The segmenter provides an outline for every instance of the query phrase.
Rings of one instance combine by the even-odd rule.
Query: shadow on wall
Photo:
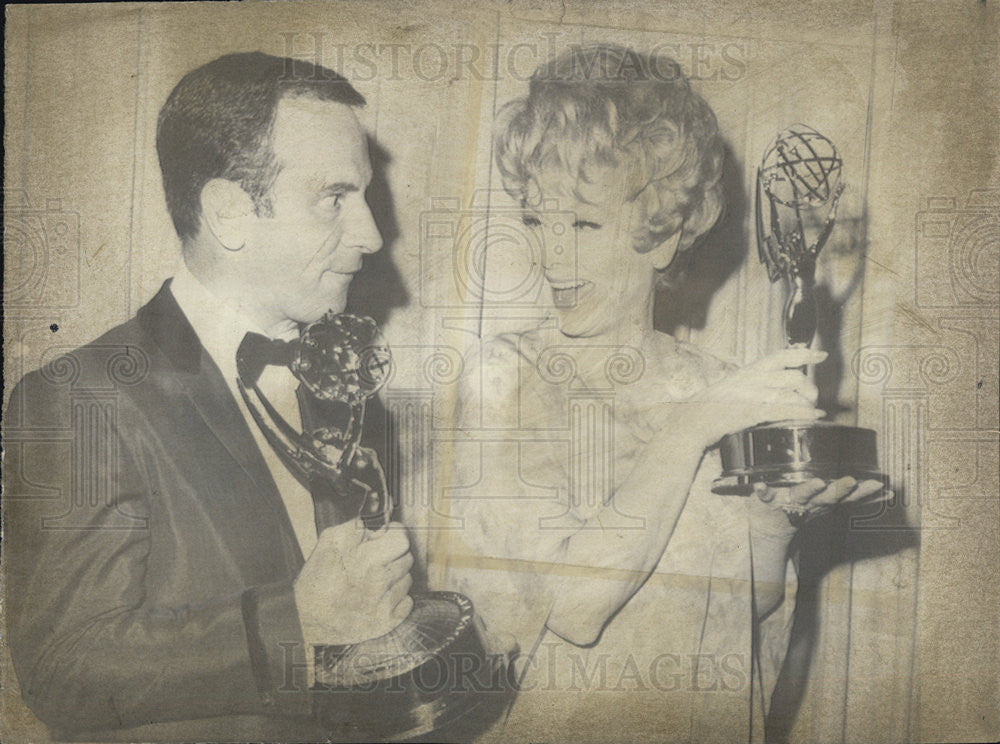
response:
[[[394,308],[403,307],[409,303],[409,296],[401,276],[392,259],[392,252],[400,233],[390,187],[386,175],[392,158],[382,146],[369,137],[369,151],[373,173],[367,194],[367,199],[374,219],[382,236],[383,246],[379,252],[365,257],[364,268],[352,281],[348,305],[348,312],[372,317],[380,327],[384,327]],[[379,395],[368,400],[362,444],[376,450],[384,467],[391,470],[388,464],[399,454],[394,451],[395,443],[390,441],[391,424],[388,411]],[[390,493],[398,493],[398,484],[389,483]]]
[[[856,410],[856,401],[846,405],[840,401],[839,396],[848,361],[845,357],[845,340],[852,337],[843,333],[844,303],[861,290],[868,244],[867,235],[867,218],[864,214],[853,218],[841,214],[836,225],[842,237],[841,242],[830,245],[820,255],[820,260],[833,258],[839,265],[842,274],[834,283],[829,277],[816,286],[817,318],[816,346],[828,351],[829,357],[815,368],[815,382],[820,391],[818,406],[832,417]],[[848,349],[848,357],[853,349]]]
[[[402,278],[392,259],[392,251],[400,233],[391,192],[386,176],[387,170],[391,163],[391,156],[376,141],[369,139],[369,150],[373,174],[367,195],[372,214],[382,236],[383,246],[379,252],[365,257],[365,268],[352,281],[348,306],[350,312],[371,317],[381,326],[385,325],[393,309],[408,305],[410,299]]]
[[[724,211],[713,227],[687,252],[676,257],[667,274],[667,287],[657,294],[654,312],[654,326],[658,331],[674,334],[683,326],[695,329],[704,329],[706,322],[708,309],[716,292],[740,266],[744,259],[746,240],[743,227],[748,208],[743,175],[743,166],[733,155],[730,145],[726,142],[724,164],[721,179],[724,201]]]
[[[920,536],[918,528],[907,524],[905,509],[899,508],[902,496],[899,491],[884,511],[874,507],[859,508],[850,513],[833,513],[805,526],[797,538],[800,545],[810,547],[800,551],[798,595],[788,652],[775,689],[766,723],[766,742],[780,744],[791,740],[796,720],[803,708],[811,680],[831,672],[824,668],[817,652],[817,641],[824,608],[823,578],[837,565],[919,550]],[[884,617],[887,625],[897,621],[894,608]],[[846,646],[841,650],[846,659],[851,650]],[[859,514],[872,514],[872,519],[859,518]],[[846,627],[841,637],[849,640]]]

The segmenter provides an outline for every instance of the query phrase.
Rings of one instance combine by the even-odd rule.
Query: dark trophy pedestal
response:
[[[845,184],[841,182],[842,161],[833,143],[820,133],[803,125],[796,125],[779,134],[765,154],[758,172],[755,210],[758,251],[773,283],[783,277],[790,291],[782,322],[789,347],[806,348],[812,343],[817,323],[815,288],[816,257],[834,228],[838,203]],[[831,481],[847,475],[859,479],[883,479],[878,469],[876,432],[869,429],[816,421],[763,424],[723,437],[720,448],[723,471],[712,487],[719,494],[749,495],[755,482],[774,487],[787,487],[815,478]],[[806,240],[806,224],[812,216],[816,238],[810,245]],[[764,232],[763,200],[767,200],[771,234]],[[816,212],[826,210],[826,218],[815,219]]]
[[[751,492],[754,482],[763,482],[773,487],[789,487],[814,478],[830,481],[848,474],[858,479],[882,479],[878,469],[876,433],[872,430],[823,422],[787,422],[754,427],[726,436],[720,445],[724,472],[712,487],[717,494],[745,495]]]

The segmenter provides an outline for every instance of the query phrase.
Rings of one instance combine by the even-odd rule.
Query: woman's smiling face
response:
[[[542,233],[544,276],[551,289],[561,332],[570,337],[593,337],[621,331],[628,332],[627,324],[642,322],[651,312],[659,251],[640,253],[633,248],[634,235],[643,222],[642,209],[638,201],[628,199],[624,168],[594,167],[587,169],[587,180],[571,181],[563,171],[545,170],[533,181],[540,193],[523,207],[523,221],[527,228]],[[532,205],[552,205],[556,212],[570,212],[573,237],[567,250],[550,250],[548,246],[568,242],[552,233],[556,225],[565,225],[564,219]]]

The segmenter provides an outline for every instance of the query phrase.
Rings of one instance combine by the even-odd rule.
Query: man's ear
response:
[[[252,199],[240,185],[227,179],[215,178],[205,184],[201,192],[201,212],[202,220],[216,240],[228,251],[238,251],[245,245],[248,235],[248,218],[256,215]]]
[[[663,270],[667,268],[676,256],[680,239],[682,234],[682,228],[678,228],[673,234],[657,243],[648,253],[656,270]]]

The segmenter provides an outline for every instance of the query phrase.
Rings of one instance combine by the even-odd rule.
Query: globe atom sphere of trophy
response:
[[[788,207],[795,208],[811,208],[824,206],[829,204],[839,186],[843,164],[835,145],[823,135],[811,128],[803,125],[796,125],[781,132],[764,154],[760,169],[760,176],[769,197]]]
[[[828,138],[812,128],[799,123],[781,132],[766,150],[757,173],[755,215],[758,250],[772,283],[784,278],[789,293],[782,320],[788,347],[807,348],[813,341],[817,326],[815,275],[817,256],[832,232],[844,184],[842,180],[843,163],[835,145]],[[817,477],[829,481],[849,474],[857,479],[884,479],[878,470],[876,433],[869,429],[811,421],[807,422],[780,422],[757,426],[725,436],[720,445],[723,472],[712,487],[716,493],[748,495],[756,483],[763,483],[771,487],[788,487]]]

